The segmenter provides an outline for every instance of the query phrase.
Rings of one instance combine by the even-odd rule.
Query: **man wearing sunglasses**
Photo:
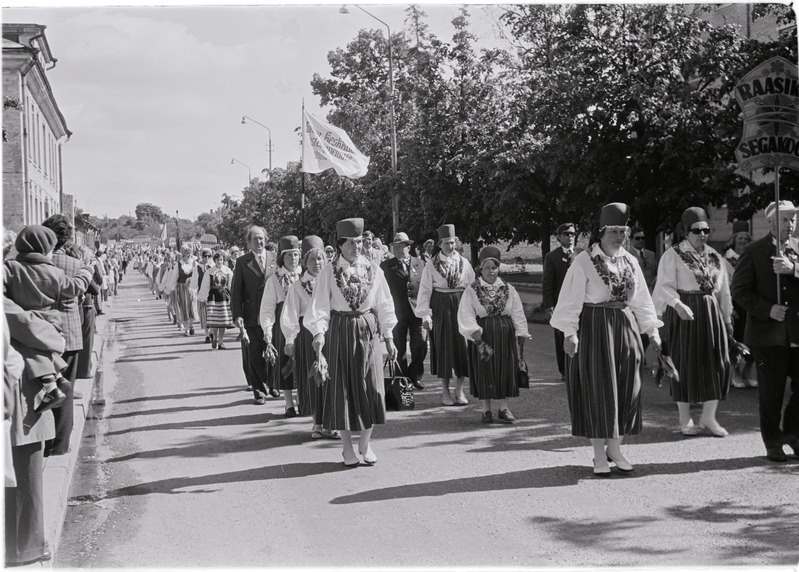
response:
[[[732,295],[748,314],[743,342],[750,347],[756,364],[758,377],[760,429],[768,460],[775,462],[787,462],[787,456],[783,446],[787,444],[791,448],[795,459],[799,457],[799,243],[794,235],[796,206],[790,201],[780,201],[778,209],[773,201],[766,209],[765,213],[771,232],[763,238],[749,244],[741,255],[733,276]],[[787,377],[791,379],[789,400],[783,411]],[[777,299],[778,286],[781,293],[781,300]],[[782,255],[775,254],[778,246]]]
[[[630,251],[637,259],[645,278],[650,293],[653,291],[657,278],[658,258],[654,252],[645,248],[646,235],[643,229],[639,227],[634,227],[631,232]]]
[[[544,261],[542,290],[543,298],[543,307],[550,317],[557,302],[566,274],[575,254],[576,226],[569,222],[558,225],[556,237],[561,246],[546,254]],[[556,358],[562,381],[565,381],[565,370],[564,335],[562,331],[554,329],[555,348]]]

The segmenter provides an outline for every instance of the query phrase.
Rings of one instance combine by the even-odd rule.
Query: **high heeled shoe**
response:
[[[373,465],[377,462],[377,458],[370,445],[368,445],[365,452],[359,449],[359,453],[362,455],[364,463],[368,465]]]
[[[619,452],[619,458],[615,458],[610,451],[607,451],[607,457],[608,461],[614,463],[617,469],[623,473],[629,473],[633,472],[634,468]]]
[[[725,437],[729,435],[728,431],[717,423],[713,426],[707,425],[700,421],[697,426],[699,431],[708,433],[716,437]]]

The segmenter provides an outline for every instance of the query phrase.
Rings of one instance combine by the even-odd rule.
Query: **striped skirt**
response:
[[[519,393],[516,377],[516,373],[518,369],[518,352],[514,325],[510,316],[501,315],[478,318],[477,323],[483,330],[482,340],[488,344],[494,351],[491,357],[486,361],[481,360],[478,354],[477,344],[472,341],[468,341],[468,367],[471,395],[479,399],[504,399],[508,397],[517,397]]]
[[[727,335],[715,296],[689,292],[680,292],[680,301],[687,305],[694,313],[694,321],[681,320],[673,307],[668,307],[663,315],[664,329],[664,340],[668,345],[671,357],[679,374],[679,382],[671,381],[670,388],[673,402],[700,403],[712,400],[725,400],[729,390],[731,381],[731,368]]]
[[[637,324],[631,308],[585,305],[580,315],[578,353],[573,357],[566,356],[567,393],[572,423],[572,435],[593,438],[619,438],[624,435],[639,434],[642,424],[641,379],[639,369],[643,354],[643,348]]]
[[[177,282],[174,293],[176,300],[176,304],[178,323],[196,320],[195,300],[187,283],[183,283]]]
[[[331,320],[326,336],[327,355],[330,379],[323,385],[322,425],[325,429],[360,431],[386,422],[382,358],[376,316],[371,311],[363,314],[331,312]]]
[[[317,386],[312,376],[312,367],[316,357],[312,346],[313,336],[308,330],[302,327],[303,317],[299,318],[300,331],[295,339],[294,346],[294,376],[296,384],[298,403],[298,415],[303,416],[313,415],[315,424],[321,424],[321,419],[323,392],[323,386]],[[327,354],[326,346],[322,353]]]
[[[287,376],[283,376],[283,368],[292,359],[284,354],[285,343],[285,339],[280,326],[280,322],[283,306],[283,302],[276,304],[275,313],[275,321],[272,327],[272,345],[276,348],[278,357],[276,363],[272,369],[270,387],[282,390],[291,390],[295,389],[295,379],[293,371]]]
[[[220,328],[227,329],[233,327],[232,313],[229,300],[218,301],[210,300],[205,303],[206,307],[206,324],[208,328]]]
[[[466,346],[466,342],[459,332],[457,317],[459,303],[462,296],[462,291],[452,292],[440,292],[434,290],[431,297],[430,306],[432,310],[432,322],[430,364],[431,373],[442,379],[458,378],[468,376],[468,362]]]

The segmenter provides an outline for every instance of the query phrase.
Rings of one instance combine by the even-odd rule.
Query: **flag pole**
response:
[[[780,174],[779,176],[780,165],[778,160],[775,170],[775,204],[776,210],[775,214],[776,232],[776,256],[780,258],[783,254],[780,227],[780,199],[779,182]],[[778,272],[776,275],[777,291],[777,305],[782,305],[781,286],[781,276]]]
[[[302,99],[302,121],[301,125],[302,127],[301,131],[302,135],[301,144],[301,166],[300,170],[301,176],[301,193],[300,216],[300,239],[304,238],[305,234],[305,223],[304,219],[305,199],[305,173],[303,170],[304,165],[305,139],[305,121],[304,98]]]

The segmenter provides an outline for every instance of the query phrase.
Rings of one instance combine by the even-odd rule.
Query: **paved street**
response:
[[[778,466],[767,462],[759,439],[756,390],[734,390],[720,407],[719,420],[732,433],[729,438],[683,437],[676,431],[677,414],[666,387],[657,389],[650,375],[644,381],[644,431],[629,439],[624,452],[636,468],[633,475],[593,478],[588,440],[571,437],[566,395],[555,366],[550,327],[530,324],[533,338],[526,351],[533,385],[510,405],[518,421],[514,426],[482,425],[474,398],[467,408],[445,408],[438,403],[438,383],[427,377],[414,411],[389,414],[389,423],[374,430],[375,467],[343,468],[339,441],[311,441],[309,418],[284,419],[282,398],[257,407],[245,389],[238,345],[229,334],[228,351],[211,351],[200,334],[187,338],[167,321],[164,305],[146,290],[144,279],[132,269],[127,274],[109,316],[102,382],[95,388],[95,404],[87,422],[56,567],[118,567],[477,566],[481,567],[616,566],[795,565],[799,559],[799,460]]]

